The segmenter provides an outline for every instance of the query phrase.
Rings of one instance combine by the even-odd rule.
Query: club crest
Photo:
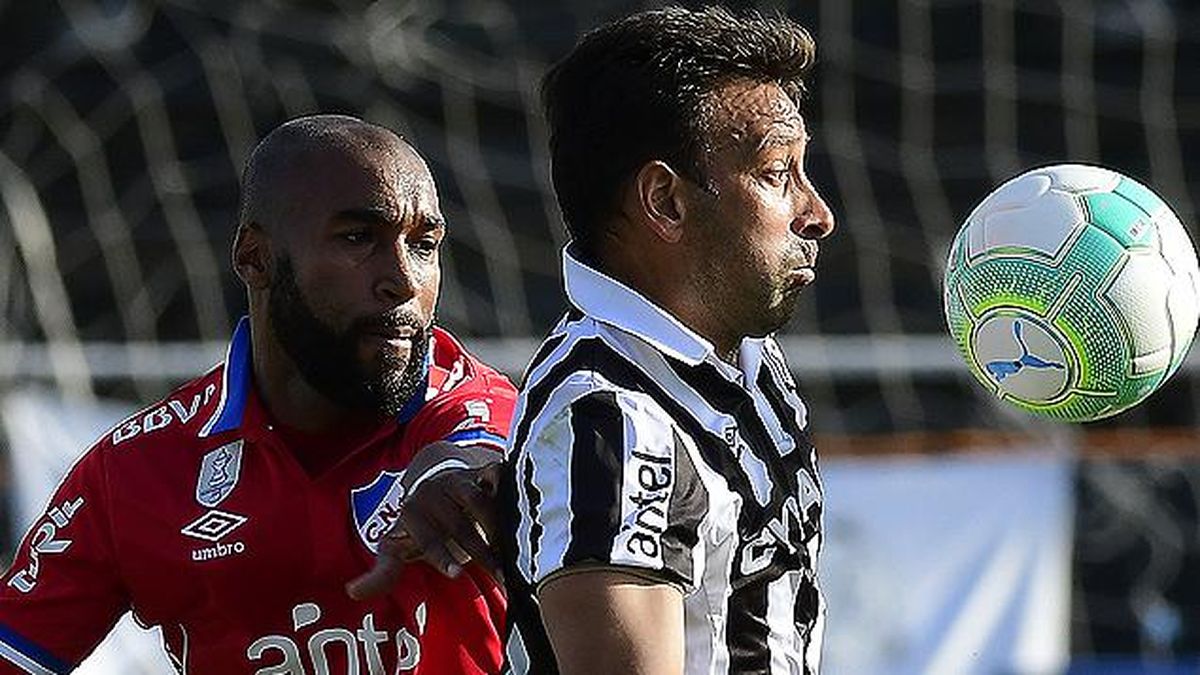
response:
[[[239,439],[207,453],[202,460],[196,488],[196,499],[202,506],[213,508],[225,499],[235,488],[240,475],[243,441]]]
[[[405,493],[401,480],[404,472],[384,471],[369,484],[351,490],[351,505],[355,526],[363,542],[372,553],[377,553],[379,543],[399,516],[401,502]]]

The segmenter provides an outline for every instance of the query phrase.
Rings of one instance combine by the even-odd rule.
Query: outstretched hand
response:
[[[456,577],[467,563],[474,561],[500,580],[500,565],[490,542],[494,541],[496,516],[494,501],[499,480],[501,456],[493,450],[457,446],[447,442],[438,442],[425,447],[414,456],[401,482],[405,490],[397,520],[379,543],[376,562],[372,569],[347,584],[347,592],[353,599],[366,599],[389,591],[398,580],[405,564],[420,560],[428,563],[448,577]]]

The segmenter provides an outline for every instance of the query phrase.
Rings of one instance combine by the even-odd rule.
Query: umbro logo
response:
[[[206,513],[181,529],[181,533],[189,536],[208,541],[217,542],[249,519],[247,517],[215,509],[211,509]]]
[[[247,521],[247,517],[215,509],[212,509],[180,530],[182,534],[214,543],[212,545],[192,550],[191,557],[193,561],[202,562],[244,553],[247,547],[243,541],[235,541],[231,543],[223,543],[219,541]]]

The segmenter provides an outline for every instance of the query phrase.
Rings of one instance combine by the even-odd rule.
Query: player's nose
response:
[[[406,302],[415,296],[417,286],[407,254],[407,245],[403,237],[397,237],[392,244],[382,247],[378,256],[373,289],[377,298],[387,304],[392,305]]]
[[[835,218],[827,203],[816,188],[807,177],[804,177],[797,192],[797,208],[798,212],[792,226],[796,234],[807,239],[819,239],[827,237],[832,233],[836,226]]]

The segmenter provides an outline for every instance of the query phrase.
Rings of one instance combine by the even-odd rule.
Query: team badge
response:
[[[406,491],[401,483],[404,472],[383,471],[376,479],[369,484],[351,490],[351,505],[355,526],[363,542],[372,553],[378,553],[378,544],[397,519],[400,512],[400,504]]]
[[[210,452],[203,457],[196,488],[196,499],[202,506],[213,508],[226,498],[235,488],[239,478],[243,441],[239,439]]]

